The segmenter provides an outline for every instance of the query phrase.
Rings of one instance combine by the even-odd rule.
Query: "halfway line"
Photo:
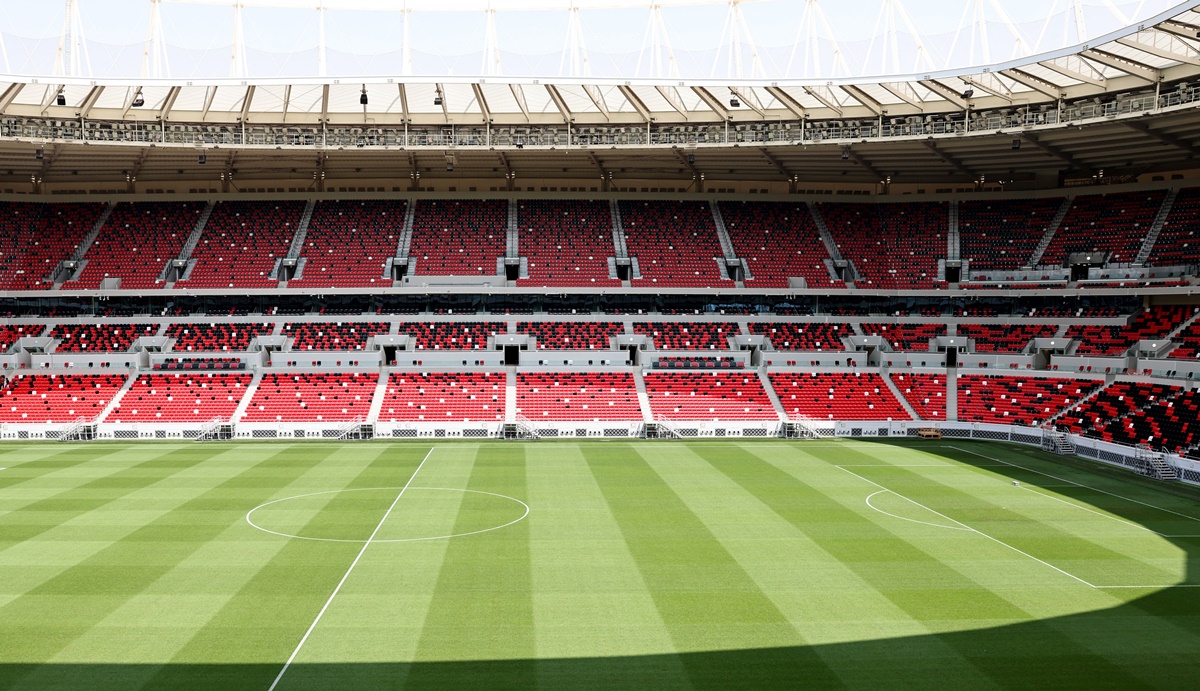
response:
[[[382,527],[392,511],[432,453],[435,448],[431,448],[400,492],[389,507],[329,597],[267,691],[274,691],[307,640],[335,598],[353,570]]]

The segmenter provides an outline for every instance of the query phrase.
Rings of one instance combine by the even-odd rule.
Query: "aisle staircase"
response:
[[[1158,212],[1133,263],[1136,266],[1144,266],[1149,257],[1165,223],[1170,213],[1178,193],[1178,189],[1169,189]]]
[[[1029,261],[1022,267],[1025,269],[1031,269],[1038,266],[1044,253],[1051,243],[1062,221],[1065,217],[1073,202],[1074,197],[1069,196],[1064,199],[1055,215],[1052,219]]]
[[[881,377],[892,394],[908,414],[912,420],[921,420],[923,419],[913,407],[900,390],[890,375],[889,370],[885,369],[881,373]]]
[[[1147,445],[1138,445],[1135,457],[1140,466],[1139,470],[1146,475],[1164,481],[1179,481],[1179,475],[1175,467],[1167,462],[1165,454],[1155,451]]]

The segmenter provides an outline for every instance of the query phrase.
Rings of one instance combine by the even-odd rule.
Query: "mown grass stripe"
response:
[[[756,669],[733,669],[714,663],[720,658],[698,655],[679,655],[691,686],[729,689],[757,685],[769,679],[795,678],[820,687],[840,687],[841,682],[812,650],[801,645],[803,641],[784,616],[701,521],[644,459],[639,449],[627,444],[604,448],[583,447],[592,472],[614,515],[679,653],[717,649],[729,644],[729,638],[761,629],[778,641],[790,637],[793,645],[764,650]]]
[[[704,449],[696,449],[699,455],[803,531],[917,621],[930,622],[967,615],[972,619],[1015,622],[1033,619],[1032,615],[933,556],[846,507],[825,493],[773,464],[754,456],[736,460],[704,454]],[[949,674],[960,680],[970,680],[974,674],[976,683],[999,683],[1012,672],[1000,663],[1009,657],[1005,651],[980,651],[970,637],[934,636],[915,640],[923,650],[920,654],[939,658]],[[1136,686],[1138,681],[1072,638],[1037,620],[1022,624],[1057,663],[1066,666],[1090,665],[1118,685]],[[822,651],[839,673],[857,684],[884,683],[886,677],[862,676],[880,672],[864,670],[859,659],[836,659],[840,647]],[[927,579],[941,584],[935,588],[912,588],[899,579],[904,572],[879,561],[914,564]],[[955,653],[949,658],[940,642],[944,640]],[[1043,665],[1047,660],[1026,658],[1025,663]],[[840,473],[837,469],[829,468],[827,472]],[[1045,587],[1042,582],[1030,587]],[[846,527],[857,523],[856,530]]]
[[[229,490],[244,486],[251,477],[256,485],[271,477],[282,487],[295,476],[274,472],[278,468],[298,468],[290,447],[275,447],[272,454],[252,460],[234,476],[226,479],[84,560],[65,569],[56,576],[0,609],[0,626],[11,626],[21,631],[21,648],[16,657],[26,660],[49,660],[124,604],[141,593],[185,559],[217,537],[238,517],[231,515],[227,521],[199,520],[180,526],[180,517],[196,512],[203,515],[212,510],[212,500],[217,499],[222,505]],[[50,665],[24,670],[31,675],[24,683],[37,687],[73,682],[56,678],[58,670]],[[317,455],[309,454],[306,462],[309,466],[319,464],[330,451]],[[61,616],[63,611],[73,611],[73,616],[65,622]],[[8,680],[0,679],[0,687],[18,680],[14,677]],[[14,674],[13,669],[5,668],[5,674]]]
[[[434,594],[426,614],[413,665],[401,682],[416,688],[532,688],[537,681],[528,521],[522,521],[499,531],[450,540],[444,554]],[[479,447],[466,488],[526,498],[526,448],[522,445],[488,445]],[[489,522],[480,516],[496,510],[498,505],[483,496],[464,493],[455,530]],[[427,664],[448,660],[457,662],[452,665]]]
[[[254,573],[245,577],[226,603],[148,681],[155,688],[219,688],[228,681],[228,670],[208,663],[218,659],[244,670],[238,681],[247,688],[268,688],[362,544],[318,542],[273,537],[242,524],[242,540],[254,544],[266,539],[274,545],[274,551],[266,550],[264,561],[253,563]],[[428,446],[391,446],[378,448],[356,447],[356,452],[377,454],[340,487],[345,489],[403,485],[429,450]],[[315,511],[302,532],[318,533],[345,526],[349,516],[356,516],[374,526],[395,496],[384,493],[346,492],[329,495],[329,501]],[[337,446],[292,447],[295,455],[307,456],[312,468],[321,470],[339,462]],[[299,663],[290,669],[283,689],[302,682],[306,668]],[[294,474],[289,478],[281,478],[280,486],[258,494],[263,499],[273,497],[298,479]],[[243,506],[239,515],[228,518],[240,521],[247,507]]]

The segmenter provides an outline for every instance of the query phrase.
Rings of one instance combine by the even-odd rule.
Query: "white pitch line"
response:
[[[947,447],[1009,466],[1014,467],[1058,480],[1073,485],[1119,498],[1124,500],[1185,518],[1194,521],[1200,522],[1200,518],[1195,517],[1134,499],[1112,492],[1100,489],[1041,471],[985,455],[980,453],[955,446],[947,445]]]
[[[333,591],[267,691],[274,691],[307,640],[335,598],[353,570],[382,527],[393,510],[432,453],[435,448],[431,448],[400,492],[385,513]]]
[[[940,528],[964,531],[968,531],[969,529],[962,527],[937,524],[905,517],[890,513],[873,505],[870,500],[879,494],[890,493],[905,499],[907,498],[892,491],[884,489],[874,493],[868,496],[865,501],[868,506],[874,510],[890,517],[902,520]]]
[[[848,473],[883,490],[887,490],[898,496],[966,529],[997,543],[1013,551],[1023,555],[1092,588],[1098,587],[1089,582],[1062,569],[987,534],[928,507],[899,493],[889,489],[841,466],[834,466]]]

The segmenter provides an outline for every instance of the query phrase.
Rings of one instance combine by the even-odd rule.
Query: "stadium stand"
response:
[[[69,423],[81,418],[92,422],[97,418],[126,382],[127,376],[123,374],[85,375],[29,375],[21,374],[9,380],[3,387],[3,401],[0,405],[0,422],[17,423]]]
[[[220,201],[215,207],[191,256],[196,262],[185,280],[175,282],[178,288],[274,288],[279,281],[270,277],[278,260],[285,257],[298,226],[305,204],[299,201],[239,201]]]
[[[1159,266],[1182,265],[1194,265],[1200,262],[1200,195],[1200,188],[1180,188],[1150,254],[1150,263]]]
[[[1177,395],[1182,389],[1176,386],[1133,382],[1116,382],[1099,392],[1096,396],[1073,407],[1056,420],[1056,426],[1078,434],[1101,425],[1106,421],[1123,418],[1135,412],[1143,406]]]
[[[416,275],[494,276],[498,273],[497,260],[505,255],[507,224],[507,201],[493,200],[423,200],[416,203],[409,253],[411,272]]]
[[[208,324],[198,323],[173,323],[167,328],[166,337],[176,339],[172,350],[190,352],[245,351],[252,340],[258,336],[272,334],[275,324],[256,323],[212,323]]]
[[[1074,353],[1085,355],[1109,356],[1120,355],[1126,352],[1140,340],[1162,339],[1190,316],[1193,310],[1187,306],[1168,306],[1153,307],[1136,315],[1128,326],[1073,325],[1068,330],[1065,337],[1081,340]]]
[[[1032,256],[1063,201],[1060,197],[1009,200],[965,200],[959,203],[959,229],[962,258],[969,260],[971,269],[982,271],[1007,271],[1021,268]]]
[[[1085,436],[1128,445],[1146,445],[1173,453],[1177,453],[1200,442],[1200,392],[1178,390],[1162,397],[1121,418],[1109,421],[1085,432]]]
[[[974,340],[974,352],[994,352],[1019,353],[1035,338],[1051,338],[1057,333],[1059,326],[1055,324],[1037,324],[1012,323],[1008,324],[957,324],[957,335]]]
[[[40,324],[0,324],[0,354],[7,352],[20,338],[40,336],[45,331],[45,326]]]
[[[775,350],[790,351],[819,351],[846,350],[841,338],[855,334],[848,323],[833,324],[821,322],[807,323],[785,322],[752,322],[749,326],[751,333],[769,338]]]
[[[712,213],[707,203],[695,201],[634,201],[622,200],[619,207],[629,255],[637,259],[642,278],[631,281],[634,287],[732,288],[735,283],[721,277],[720,262],[723,258]]]
[[[708,322],[685,323],[675,322],[640,322],[633,325],[635,333],[652,337],[655,348],[662,350],[694,350],[709,349],[726,350],[730,349],[727,339],[740,333],[736,324],[725,322],[720,323]]]
[[[64,283],[63,290],[98,289],[105,278],[121,278],[120,289],[151,289],[165,285],[159,278],[170,261],[178,257],[205,206],[202,202],[122,202],[117,204],[83,259],[87,262],[74,280]]]
[[[230,374],[222,373],[175,373],[139,376],[117,405],[106,417],[104,421],[114,423],[155,422],[173,423],[180,422],[206,422],[216,419],[229,421],[246,392],[254,375],[247,373]]]
[[[285,324],[282,334],[293,338],[292,350],[303,351],[363,350],[369,338],[376,335],[389,333],[390,324],[381,322],[298,322]]]
[[[911,406],[923,420],[947,420],[947,400],[946,396],[947,378],[946,374],[909,373],[907,374],[891,374],[893,381]]]
[[[321,200],[315,205],[305,237],[301,256],[305,261],[301,276],[289,282],[289,287],[304,288],[345,287],[390,287],[393,281],[384,278],[386,259],[395,256],[407,209],[405,200]]]
[[[22,202],[0,204],[0,290],[46,290],[53,287],[52,274],[60,262],[69,258],[103,213],[104,203],[85,203],[51,204]]]
[[[520,322],[517,326],[518,333],[536,337],[538,349],[611,349],[613,337],[624,333],[624,325],[618,322]]]
[[[928,351],[930,339],[946,335],[947,330],[945,324],[897,324],[863,323],[861,327],[865,335],[880,336],[891,344],[894,349],[901,351]]]
[[[860,288],[888,289],[930,289],[944,285],[938,278],[938,260],[947,254],[948,204],[941,202],[910,202],[871,204],[819,203],[818,207],[844,258],[853,261],[862,280],[855,283]]]
[[[505,375],[501,373],[480,372],[434,373],[394,372],[388,381],[380,417],[381,421],[398,422],[437,421],[446,422],[491,422],[503,420],[505,411]]]
[[[768,375],[788,417],[802,417],[820,420],[908,420],[912,418],[891,392],[879,374],[875,372],[773,372]]]
[[[517,391],[517,412],[535,422],[541,420],[614,421],[639,421],[642,417],[633,376],[630,372],[594,373],[528,372],[518,374]]]
[[[803,277],[808,288],[833,287],[844,287],[844,282],[832,278],[825,263],[829,256],[810,211],[805,204],[772,202],[720,202],[719,208],[737,257],[747,260],[752,278],[746,281],[747,287],[789,287],[788,277]]]
[[[1193,359],[1200,358],[1200,320],[1192,324],[1175,336],[1174,340],[1180,344],[1174,350],[1169,353],[1169,357],[1177,359]]]
[[[59,324],[48,334],[50,338],[60,339],[56,349],[59,352],[127,352],[138,337],[145,336],[153,336],[158,332],[159,326],[155,324],[90,324]]]
[[[360,416],[365,419],[368,414],[379,375],[375,373],[272,373],[264,374],[242,419],[246,422],[298,422],[305,421],[338,422],[350,421]]]
[[[521,255],[527,258],[528,277],[517,281],[517,286],[568,287],[618,287],[622,281],[610,277],[608,259],[615,256],[611,214],[608,202],[600,200],[522,200],[519,206],[519,248]]]
[[[1162,204],[1165,192],[1156,190],[1105,195],[1082,195],[1075,198],[1040,260],[1042,265],[1062,265],[1072,252],[1109,252],[1113,262],[1133,262],[1147,233]]]
[[[778,416],[758,377],[752,373],[712,372],[648,372],[644,376],[649,401],[655,417],[662,416],[672,421],[778,420]]]
[[[1088,395],[1103,383],[1099,380],[975,375],[960,375],[958,379],[958,418],[963,421],[1032,426],[1040,425]]]
[[[502,322],[434,322],[430,323],[406,323],[400,325],[400,333],[406,333],[416,340],[416,349],[445,350],[482,350],[488,348],[488,337],[506,332],[506,325]]]

